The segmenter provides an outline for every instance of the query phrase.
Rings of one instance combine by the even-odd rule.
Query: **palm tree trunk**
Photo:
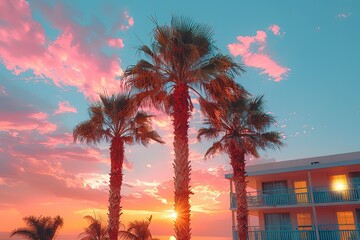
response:
[[[188,133],[190,115],[188,102],[189,98],[188,88],[185,84],[181,84],[174,87],[174,113],[173,117],[174,137],[173,147],[174,145],[175,158],[173,166],[175,175],[174,180],[175,193],[174,202],[175,212],[178,214],[174,224],[176,239],[183,240],[187,240],[191,238],[190,217],[190,205],[189,200],[191,191],[190,190],[190,172],[191,170],[189,158]]]
[[[247,199],[246,184],[245,157],[245,153],[241,150],[235,147],[230,147],[230,157],[231,163],[233,170],[233,178],[235,186],[235,199],[237,207],[236,215],[237,223],[238,240],[246,240],[248,232],[248,208]]]
[[[118,235],[121,211],[121,205],[120,207],[121,197],[121,188],[123,177],[122,170],[124,159],[124,141],[120,137],[116,136],[111,140],[110,153],[111,162],[110,179],[109,204],[109,212],[108,216],[109,220],[108,232],[109,234],[110,240],[118,240]]]

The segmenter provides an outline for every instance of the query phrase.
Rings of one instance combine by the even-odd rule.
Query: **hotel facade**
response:
[[[248,166],[247,167],[249,222],[248,240],[360,240],[360,152],[349,153],[288,161],[277,162]],[[226,174],[225,178],[230,180],[230,209],[232,213],[232,225],[233,239],[237,239],[236,224],[236,205],[234,193],[234,183],[231,174]]]

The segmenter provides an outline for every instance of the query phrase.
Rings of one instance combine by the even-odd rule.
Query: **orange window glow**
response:
[[[298,203],[308,203],[307,185],[306,181],[298,181],[294,182],[294,185],[296,197]]]
[[[309,213],[297,213],[297,218],[298,226],[299,230],[312,230],[312,221],[311,214]]]
[[[348,185],[346,175],[333,175],[335,176],[331,176],[331,189],[334,191],[343,191],[348,189]]]

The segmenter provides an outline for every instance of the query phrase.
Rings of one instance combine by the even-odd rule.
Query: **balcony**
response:
[[[324,188],[314,188],[313,192],[314,200],[315,203],[321,203],[338,202],[342,202],[359,201],[360,199],[360,189],[358,188],[351,188],[341,191],[332,191],[328,189]]]
[[[262,228],[260,227],[249,227],[248,236],[248,240],[305,240],[360,240],[360,232],[359,228],[355,229],[355,225],[323,225],[319,226],[319,238],[317,239],[315,228],[312,225],[308,230],[297,228],[299,229],[294,229],[290,226],[278,226],[269,228],[269,227]],[[233,240],[237,240],[237,232],[233,226]],[[347,228],[352,229],[354,230],[345,230]],[[342,228],[346,228],[340,231]]]
[[[348,189],[340,191],[334,191],[329,188],[321,187],[312,188],[312,192],[309,188],[292,188],[267,191],[247,192],[248,203],[248,207],[253,208],[275,206],[298,205],[306,205],[312,203],[312,198],[311,193],[313,194],[314,204],[331,203],[337,203],[354,202],[358,204],[360,201],[360,189],[358,188],[349,187]],[[234,193],[230,193],[230,208],[234,210],[236,207],[235,197]]]

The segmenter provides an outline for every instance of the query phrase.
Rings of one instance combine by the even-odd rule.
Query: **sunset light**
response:
[[[135,223],[141,223],[158,239],[228,240],[232,237],[234,226],[229,204],[245,202],[248,189],[252,188],[255,193],[248,198],[248,209],[261,202],[267,203],[304,204],[299,214],[307,214],[313,209],[323,211],[322,202],[332,198],[341,201],[360,201],[360,172],[346,173],[335,170],[327,173],[318,187],[311,174],[326,164],[313,164],[308,176],[285,182],[276,175],[269,175],[264,189],[257,189],[263,183],[249,184],[252,176],[245,173],[255,165],[282,162],[288,159],[307,159],[312,157],[359,151],[360,119],[360,85],[358,69],[360,52],[360,1],[267,1],[201,1],[185,0],[179,1],[157,0],[142,1],[124,0],[89,1],[83,0],[0,0],[0,240],[8,239],[14,229],[25,227],[27,217],[63,218],[63,224],[56,235],[58,240],[78,239],[93,217],[102,221],[108,235],[104,239],[121,239],[118,228],[128,230]],[[297,195],[284,200],[257,196],[262,192],[277,193],[285,187],[296,189],[284,191]],[[240,209],[242,222],[260,218],[245,207]],[[229,184],[235,190],[242,189],[242,194],[229,194]],[[265,217],[281,221],[286,217],[269,215]],[[257,226],[266,221],[244,225],[243,232],[250,226]],[[231,183],[224,176],[232,173],[236,176]],[[353,213],[355,220],[360,219],[360,210]],[[311,195],[311,188],[319,189],[319,193]],[[315,200],[321,202],[321,207],[311,203]],[[332,193],[322,195],[323,188]],[[297,224],[288,222],[295,229]]]
[[[345,175],[333,175],[335,176],[331,176],[331,182],[332,190],[335,191],[343,191],[348,189],[348,185],[347,180]]]
[[[163,218],[172,220],[176,220],[177,216],[177,213],[173,210],[166,210],[164,216],[163,214]]]
[[[177,217],[177,213],[175,211],[170,214],[171,219],[176,220]]]

